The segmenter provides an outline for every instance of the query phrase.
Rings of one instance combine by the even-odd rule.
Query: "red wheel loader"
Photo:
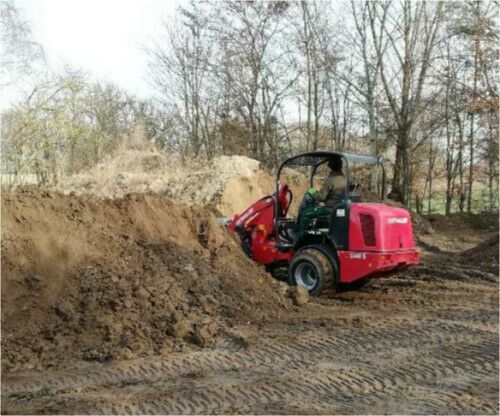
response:
[[[328,286],[335,288],[341,283],[349,283],[383,271],[387,271],[419,263],[419,251],[415,248],[410,214],[407,210],[382,203],[359,202],[360,184],[351,182],[350,162],[379,166],[382,170],[382,200],[385,193],[385,171],[380,158],[336,152],[317,151],[297,155],[285,160],[278,169],[276,192],[259,200],[228,222],[230,231],[239,234],[244,252],[256,262],[265,265],[268,270],[287,267],[289,284],[306,286],[312,296],[318,296]],[[342,158],[347,184],[345,194],[331,206],[321,206],[320,214],[305,221],[302,217],[300,230],[296,219],[287,216],[293,197],[292,192],[285,182],[279,182],[284,167],[310,167],[310,186],[313,187],[318,169],[334,157]]]

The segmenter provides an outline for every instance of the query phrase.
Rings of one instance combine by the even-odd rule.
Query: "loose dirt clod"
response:
[[[134,357],[166,353],[192,346],[206,346],[221,328],[242,321],[265,320],[271,315],[278,316],[286,310],[289,301],[275,291],[273,279],[243,255],[239,246],[204,208],[179,204],[152,195],[130,195],[116,200],[71,196],[48,192],[21,191],[2,196],[2,364],[4,370],[56,367],[72,360],[107,361],[117,357]]]
[[[295,286],[291,288],[290,292],[290,296],[292,299],[295,305],[299,306],[308,303],[309,299],[309,293],[307,289],[303,286]]]

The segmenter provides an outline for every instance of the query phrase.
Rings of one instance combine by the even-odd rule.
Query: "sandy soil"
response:
[[[112,199],[32,191],[2,195],[2,413],[157,413],[286,413],[397,413],[498,414],[498,219],[479,217],[466,220],[462,217],[419,219],[418,239],[422,252],[422,265],[393,274],[371,279],[360,287],[345,287],[337,294],[328,293],[301,306],[294,304],[285,285],[274,280],[242,254],[237,243],[215,220],[210,209],[172,202],[156,195],[135,195]]]
[[[288,304],[275,288],[278,283],[244,255],[239,245],[207,210],[199,207],[179,204],[152,195],[130,195],[124,199],[104,200],[98,198],[69,196],[49,192],[27,191],[2,196],[2,368],[4,372],[31,369],[43,369],[63,366],[71,359],[102,362],[123,358],[130,358],[177,351],[192,345],[205,346],[226,322],[259,321],[285,314]]]
[[[219,156],[210,161],[199,159],[185,159],[160,152],[153,148],[146,147],[142,149],[121,149],[115,154],[88,170],[62,179],[56,190],[67,194],[72,193],[79,195],[94,195],[107,198],[121,198],[131,193],[147,193],[167,197],[177,202],[194,203],[214,209],[222,216],[231,216],[244,210],[254,201],[273,192],[275,187],[275,178],[260,169],[260,162],[244,156]],[[305,190],[307,185],[301,175],[289,178],[292,185],[299,184],[300,188]]]
[[[147,193],[169,198],[177,202],[198,204],[211,209],[220,216],[231,217],[244,210],[255,201],[275,191],[276,183],[275,176],[262,170],[258,161],[244,156],[218,156],[211,160],[183,158],[163,153],[156,149],[146,146],[140,149],[121,149],[116,153],[89,170],[63,178],[55,190],[66,194],[91,195],[112,199],[121,198],[131,193]],[[296,214],[300,203],[301,197],[310,186],[307,176],[291,169],[285,168],[280,179],[286,181],[296,196],[289,211]]]

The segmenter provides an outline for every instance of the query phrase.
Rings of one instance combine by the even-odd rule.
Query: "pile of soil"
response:
[[[480,266],[481,268],[497,275],[499,274],[499,234],[497,233],[474,247],[463,252],[461,256],[462,260],[469,265],[472,264]]]
[[[493,232],[498,230],[499,222],[498,215],[486,213],[476,214],[467,214],[455,213],[447,216],[435,214],[427,216],[428,220],[437,231],[452,232],[459,234],[468,233],[471,229],[482,230],[486,232],[490,231]]]
[[[411,214],[413,225],[413,229],[416,239],[426,235],[432,235],[436,232],[431,222],[424,216],[418,213],[412,212]],[[402,206],[406,209],[408,208]]]
[[[115,155],[107,158],[89,170],[64,178],[56,190],[67,194],[72,192],[78,195],[91,194],[108,198],[121,198],[130,193],[149,193],[168,197],[178,202],[193,203],[217,209],[223,216],[231,216],[244,210],[252,203],[263,196],[273,192],[275,184],[273,177],[260,169],[260,162],[244,156],[219,156],[210,161],[199,159],[182,159],[178,156],[168,155],[153,148],[121,149]]]
[[[238,244],[205,208],[175,203],[159,196],[134,194],[116,199],[102,199],[95,196],[80,196],[30,190],[20,190],[14,193],[2,195],[2,370],[23,370],[62,366],[73,359],[105,361],[117,358],[132,358],[203,346],[227,326],[242,322],[262,322],[281,317],[292,304],[276,288],[277,283],[243,254]]]
[[[464,251],[472,248],[477,244],[488,239],[494,234],[498,234],[498,216],[493,214],[484,213],[471,215],[456,213],[447,216],[435,214],[426,216],[417,215],[413,213],[414,230],[419,242],[427,246],[432,247],[432,251],[437,251],[455,253],[459,255]]]
[[[113,155],[105,159],[89,170],[63,178],[55,190],[66,194],[73,193],[80,195],[95,195],[107,198],[122,198],[129,193],[148,193],[167,197],[178,202],[195,203],[215,210],[220,216],[231,217],[243,211],[258,199],[275,192],[275,177],[261,169],[260,162],[245,156],[219,156],[210,160],[187,158],[166,154],[154,148],[121,148]],[[286,168],[281,177],[290,185],[296,196],[290,212],[296,212],[303,194],[309,188],[307,176]]]

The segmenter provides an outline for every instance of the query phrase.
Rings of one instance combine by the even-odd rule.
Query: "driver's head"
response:
[[[337,172],[342,172],[342,159],[339,157],[332,157],[328,162],[328,166],[332,171]]]

